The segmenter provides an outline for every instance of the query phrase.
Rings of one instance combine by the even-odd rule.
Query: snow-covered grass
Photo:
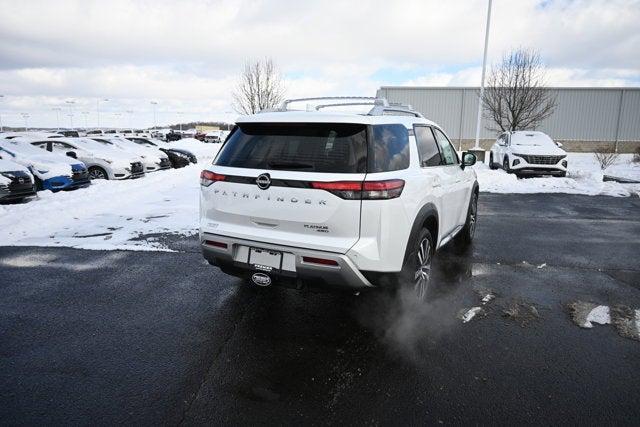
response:
[[[221,144],[204,144],[197,141],[183,140],[183,146],[198,153],[199,163],[185,168],[151,173],[138,180],[116,181],[95,181],[89,188],[68,192],[52,193],[48,191],[40,192],[38,198],[28,203],[13,205],[0,205],[0,245],[62,246],[91,249],[167,250],[162,242],[148,235],[170,233],[189,235],[197,232],[198,225],[199,172],[210,163]],[[619,196],[627,196],[634,192],[640,194],[640,184],[620,184],[613,182],[602,182],[602,174],[592,154],[569,154],[569,176],[565,178],[539,178],[519,179],[500,170],[491,171],[485,164],[475,166],[482,191],[505,193],[525,193],[558,192],[593,195],[600,194]],[[640,167],[630,163],[631,156],[621,156],[618,163],[610,168],[617,173],[637,173]]]
[[[567,158],[568,162],[568,173],[566,178],[550,177],[537,177],[518,179],[515,175],[505,173],[502,169],[490,170],[486,164],[479,164],[475,166],[481,191],[496,193],[562,193],[591,195],[628,196],[635,194],[640,196],[640,184],[623,184],[609,181],[603,182],[603,174],[640,180],[640,165],[632,163],[632,155],[626,154],[619,157],[616,163],[603,172],[592,153],[569,153]]]

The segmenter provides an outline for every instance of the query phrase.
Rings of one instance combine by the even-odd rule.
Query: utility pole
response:
[[[132,118],[134,111],[132,110],[126,110],[126,112],[129,116],[128,125],[131,129],[132,127]],[[131,130],[133,130],[132,128]]]
[[[100,102],[107,102],[111,100],[107,98],[103,98],[105,99],[97,99],[96,102],[97,120],[97,127],[100,128]]]
[[[157,121],[156,110],[158,103],[157,101],[150,101],[150,102],[153,106],[153,113],[154,125],[154,129],[158,128],[157,127]]]
[[[56,121],[57,131],[60,131],[60,127],[59,114],[62,109],[59,107],[55,107],[51,109],[56,112]]]
[[[481,80],[480,97],[479,95],[477,120],[475,140],[474,151],[480,151],[480,147],[479,143],[482,109],[482,102],[484,91],[485,75],[487,54],[489,37],[490,25],[491,10],[492,6],[492,0],[488,0],[487,22],[486,23],[485,38],[483,60]],[[484,160],[484,154],[483,154],[481,160]]]
[[[75,104],[75,100],[68,100],[64,102],[69,105],[69,111],[70,125],[70,129],[73,129],[73,104]]]

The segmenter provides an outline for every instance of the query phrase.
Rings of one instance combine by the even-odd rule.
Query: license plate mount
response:
[[[255,270],[268,272],[275,271],[280,271],[282,267],[282,252],[267,249],[251,247],[249,251],[248,264]]]

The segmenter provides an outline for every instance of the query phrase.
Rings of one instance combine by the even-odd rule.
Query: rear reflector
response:
[[[203,170],[201,173],[200,178],[200,184],[203,186],[207,187],[209,186],[213,183],[219,181],[223,181],[227,178],[226,177],[225,175],[218,174],[207,170]]]
[[[309,257],[303,256],[303,262],[323,265],[338,266],[338,262],[334,260],[313,257]]]
[[[380,200],[396,198],[400,196],[404,187],[405,181],[398,179],[392,179],[381,181],[345,181],[323,182],[312,182],[311,187],[315,189],[319,189],[328,191],[337,196],[344,199],[357,200]]]
[[[226,243],[209,240],[205,240],[204,242],[207,246],[208,245],[225,249],[227,249],[228,245]]]

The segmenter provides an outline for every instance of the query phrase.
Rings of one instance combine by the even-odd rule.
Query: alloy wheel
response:
[[[417,254],[418,267],[414,276],[414,291],[418,300],[425,300],[430,281],[431,269],[431,241],[427,238],[423,238],[418,247]]]
[[[106,174],[102,170],[95,168],[97,169],[91,169],[89,172],[89,176],[91,180],[98,179],[107,179]]]
[[[477,215],[477,197],[474,192],[473,196],[469,214],[469,237],[473,237],[475,232]]]

